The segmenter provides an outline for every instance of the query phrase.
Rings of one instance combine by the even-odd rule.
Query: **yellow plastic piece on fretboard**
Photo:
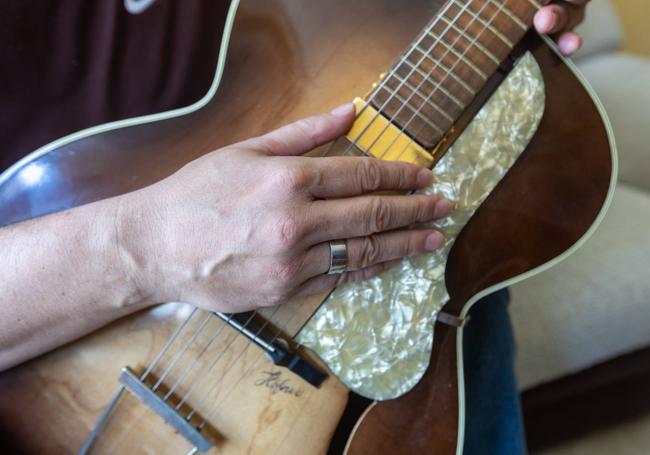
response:
[[[354,102],[357,112],[357,118],[346,137],[361,150],[376,158],[389,161],[403,161],[417,164],[424,167],[431,168],[434,162],[433,156],[407,135],[401,132],[399,128],[382,115],[360,98],[356,98]]]

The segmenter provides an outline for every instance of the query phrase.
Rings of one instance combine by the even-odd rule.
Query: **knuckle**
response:
[[[374,198],[370,205],[370,215],[368,219],[369,224],[368,229],[369,232],[384,232],[391,224],[391,213],[387,202],[380,198]]]
[[[277,249],[281,252],[285,252],[299,244],[305,235],[306,229],[304,221],[296,215],[291,213],[283,214],[278,222],[277,235],[276,233],[277,241]]]
[[[369,158],[363,158],[360,162],[357,168],[357,180],[361,189],[364,191],[371,191],[380,188],[381,182],[381,173],[378,164],[375,159]]]
[[[417,196],[415,197],[411,196],[413,203],[414,203],[410,214],[408,215],[412,218],[411,222],[424,222],[429,220],[435,208],[435,202],[429,198]]]
[[[410,187],[413,181],[414,181],[413,177],[413,173],[410,166],[400,166],[397,175],[398,175],[398,179],[397,183],[399,188],[405,188]]]
[[[300,166],[295,166],[293,167],[287,167],[282,169],[277,172],[274,180],[275,188],[283,194],[289,194],[291,195],[302,191],[309,186],[310,176],[308,170]]]
[[[380,262],[381,256],[381,248],[378,239],[374,236],[370,236],[363,240],[363,244],[360,255],[359,262],[359,268],[364,268],[377,263]]]

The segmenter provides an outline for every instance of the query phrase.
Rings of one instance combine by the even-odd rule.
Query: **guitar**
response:
[[[85,338],[1,374],[0,426],[22,450],[30,452],[116,452],[313,453],[325,453],[335,439],[343,439],[346,453],[449,453],[462,451],[463,419],[462,325],[472,305],[484,295],[552,265],[577,248],[597,225],[611,194],[615,172],[614,144],[601,110],[572,67],[549,43],[526,31],[538,4],[534,1],[414,1],[398,7],[391,1],[319,2],[298,10],[289,0],[232,2],[227,17],[213,87],[199,103],[186,109],[104,125],[74,134],[37,151],[0,176],[0,219],[7,224],[131,191],[163,178],[200,155],[334,103],[359,96],[359,87],[369,87],[382,70],[390,69],[365,100],[358,101],[359,115],[353,131],[333,145],[331,153],[349,153],[350,147],[381,159],[406,159],[434,167],[444,162],[468,125],[526,52],[537,62],[545,84],[544,110],[534,137],[456,238],[444,272],[449,299],[436,328],[428,369],[416,386],[397,398],[372,404],[350,429],[339,425],[351,392],[316,354],[294,343],[327,296],[321,296],[249,315],[206,314],[175,302],[123,319]],[[379,130],[393,132],[376,156],[374,144],[359,139],[373,118],[386,119]],[[44,186],[20,176],[34,167],[55,170]],[[454,29],[473,31],[478,38],[468,45],[442,39]],[[422,78],[433,82],[420,102],[405,110],[422,84]],[[457,77],[444,96],[434,85]],[[407,58],[414,57],[415,69],[402,72]],[[493,28],[490,40],[476,31]],[[418,112],[424,103],[434,106]]]

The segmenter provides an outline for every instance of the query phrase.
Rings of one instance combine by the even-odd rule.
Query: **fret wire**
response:
[[[462,110],[466,107],[462,102],[449,92],[443,87],[441,87],[441,91],[455,104]],[[407,81],[402,79],[398,72],[392,77],[403,83],[410,89],[415,90],[413,85]],[[416,72],[422,77],[427,76],[421,70],[416,68]],[[422,95],[418,92],[421,97],[425,97]]]
[[[422,126],[416,134],[410,135],[410,139],[404,146],[400,152],[398,156],[403,154],[409,145],[415,142],[415,137],[422,132]],[[397,140],[397,136],[386,148],[382,154],[382,156],[386,154],[395,143]],[[412,122],[414,117],[411,118],[402,128],[400,132],[403,134]],[[479,10],[479,14],[484,10],[488,3],[484,3],[482,7]],[[480,36],[482,32],[474,37],[474,40],[477,40]],[[438,86],[442,85],[444,79],[438,82]],[[468,29],[472,24],[473,20],[468,23]],[[460,36],[455,39],[457,40],[460,39]],[[466,52],[470,49],[468,48],[464,51]],[[433,96],[433,92],[428,96]],[[495,14],[491,20],[494,20]],[[454,65],[458,64],[458,60]],[[485,29],[482,30],[485,31]]]
[[[461,61],[469,67],[478,75],[486,82],[488,77],[487,77],[486,73],[476,66],[472,61],[465,57],[436,34],[432,31],[428,31],[427,33],[434,38],[438,40],[451,52]],[[418,51],[423,52],[420,48],[417,48]]]
[[[367,149],[369,152],[372,148],[386,131],[389,125],[395,123],[397,117],[402,110],[401,108],[392,115],[387,124],[373,141]],[[379,157],[381,160],[390,148],[397,140],[401,136],[396,135],[389,145]],[[444,53],[441,58],[442,59],[448,55],[449,51],[453,50],[453,47],[460,38],[459,35],[452,44],[452,47],[448,46],[444,46],[447,48],[447,52]],[[460,9],[459,13],[455,16],[454,21],[461,17],[465,9],[469,6],[467,4]],[[412,121],[414,117],[413,117],[400,129],[400,134],[404,134],[404,132],[408,126]],[[452,70],[462,60],[464,55],[461,55],[455,52],[454,53],[458,56],[458,60],[452,66]],[[437,24],[433,24],[426,29],[426,34],[431,34],[431,29]],[[436,43],[441,43],[445,44],[443,40],[439,39],[434,42],[430,49],[436,45]],[[406,144],[410,144],[414,142],[413,136],[410,140]],[[449,31],[449,27],[448,27],[441,36],[444,36],[445,33]],[[421,87],[424,82],[423,79],[418,86],[418,88]],[[439,87],[444,80],[444,79],[437,83]],[[446,11],[443,11],[439,16],[444,16]],[[481,12],[485,8],[486,4],[481,7]],[[429,73],[429,77],[433,72],[433,68]],[[430,98],[433,94],[433,91],[429,96]],[[474,21],[470,21],[470,25]],[[421,127],[420,131],[423,129]]]
[[[354,145],[355,146],[361,149],[363,148],[359,146],[358,141],[370,128],[373,123],[378,119],[390,100],[387,100],[376,112],[371,120],[356,137],[350,141],[350,144],[344,153],[344,155],[348,155]],[[426,33],[424,31],[417,40],[412,44],[410,49],[403,56],[398,65],[394,66],[389,76],[395,73],[404,60],[422,41],[426,37]],[[372,102],[379,90],[376,89],[366,102],[364,106],[357,115],[357,119]],[[447,4],[443,11],[438,14],[438,18],[448,10],[454,2],[450,0]],[[373,142],[370,147],[373,145],[386,130],[388,126],[387,124],[379,135]],[[425,31],[435,26],[437,22],[433,21],[425,30]],[[425,55],[434,48],[437,43],[434,41]],[[379,83],[379,87],[385,85],[387,79],[386,78]],[[424,56],[416,64],[418,67],[424,60]],[[457,14],[456,18],[460,17],[462,13],[462,10]],[[408,79],[413,74],[413,70],[407,76]],[[446,29],[442,34],[446,33],[449,29]]]
[[[427,55],[427,59],[448,74],[464,89],[472,96],[476,96],[476,92],[464,81],[449,68],[438,60],[434,60],[431,56]],[[417,73],[426,79],[426,74],[412,62],[408,58],[404,62],[414,69]]]
[[[478,49],[498,66],[499,65],[501,64],[501,61],[488,50],[479,42],[477,42],[475,46]],[[449,23],[447,17],[442,17],[443,21],[447,22],[454,30],[462,35],[464,33],[460,31],[456,25]]]
[[[438,134],[444,134],[444,131],[437,125],[426,117],[420,110],[415,107],[411,106],[403,97],[398,94],[393,92],[385,87],[381,89],[387,91],[391,93],[391,97],[388,99],[393,98],[401,103],[401,107],[405,107],[409,110],[420,120],[438,132]]]
[[[516,25],[520,27],[523,32],[528,32],[528,27],[507,5],[507,0],[504,0],[504,3],[496,3],[496,0],[487,0],[500,10],[498,11],[501,12],[505,15],[509,17]]]
[[[412,111],[417,114],[419,118],[433,128],[437,130],[440,134],[444,134],[444,131],[437,125],[430,120],[425,117],[422,112],[417,113],[417,109],[409,104],[402,96],[395,92],[387,86],[385,86],[382,88],[393,96],[405,106]],[[453,123],[454,119],[450,116],[439,107],[429,100],[426,99],[425,97],[418,93],[418,97],[419,96],[426,102],[428,101],[428,105],[437,110],[444,118]],[[417,93],[416,90],[412,92]]]
[[[510,48],[514,48],[514,44],[506,37],[500,32],[491,25],[485,22],[483,18],[473,12],[471,8],[467,10],[467,14],[471,15],[478,21],[482,24]],[[465,4],[459,0],[455,1],[461,5]],[[484,6],[488,3],[486,2]]]
[[[418,133],[419,135],[422,130],[422,126],[415,134],[411,136],[411,140],[405,144],[400,153],[398,156],[404,153],[404,152],[410,144],[414,142],[414,141],[413,137],[417,137]],[[497,16],[498,12],[496,12],[489,21],[492,22]],[[486,3],[480,8],[479,13],[487,6],[487,3]],[[402,133],[408,127],[408,123],[402,129]],[[395,141],[393,141],[393,144],[389,144],[388,149],[393,145]],[[476,37],[473,39],[477,39],[480,34]],[[442,82],[442,80],[439,84],[439,86]],[[471,26],[471,21],[470,24]]]
[[[356,147],[362,150],[358,143],[359,139],[368,131],[371,126],[379,117],[381,112],[386,106],[389,103],[387,102],[377,110],[372,119],[354,139],[350,139],[350,144],[342,154],[347,156],[352,149],[352,147]],[[400,60],[400,62],[392,68],[388,77],[392,76],[415,48],[421,43],[427,34],[423,32],[411,45],[410,47]],[[379,91],[378,88],[384,86],[388,78],[384,78],[380,83],[378,87],[366,101],[363,107],[357,114],[357,118],[359,118],[371,104]],[[451,8],[453,1],[449,0],[443,10],[438,14],[438,18]],[[435,27],[435,20],[427,27],[427,28]],[[418,66],[425,60],[422,58],[415,64]],[[412,70],[407,76],[407,78],[414,74]],[[434,42],[430,48],[432,50],[436,43]],[[456,16],[460,18],[460,13]]]

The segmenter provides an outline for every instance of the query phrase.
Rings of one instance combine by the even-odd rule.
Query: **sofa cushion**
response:
[[[618,50],[622,46],[623,36],[622,27],[618,16],[610,0],[594,0],[589,3],[587,10],[587,17],[584,23],[575,30],[584,38],[584,44],[581,50],[576,53],[575,58],[579,59],[596,54]]]
[[[635,185],[650,191],[650,59],[625,53],[612,53],[590,57],[580,62],[581,69],[600,97],[608,113],[613,126],[618,146],[620,165],[620,181]]]
[[[611,209],[600,228],[584,247],[559,265],[544,273],[512,287],[512,299],[511,311],[518,350],[516,369],[521,388],[526,389],[580,370],[650,344],[650,234],[650,194],[632,186],[621,185],[615,195]]]

